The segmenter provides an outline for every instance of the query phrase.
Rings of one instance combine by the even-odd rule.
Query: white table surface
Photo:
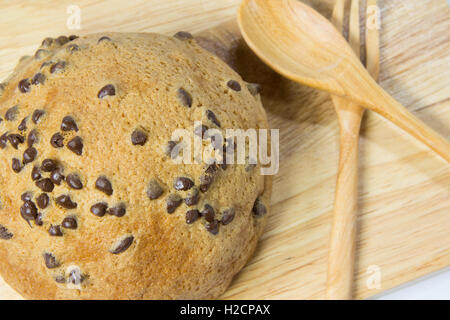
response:
[[[405,284],[397,288],[392,289],[379,295],[374,296],[370,299],[381,300],[413,300],[417,299],[422,300],[450,300],[450,265],[449,267],[441,271]]]

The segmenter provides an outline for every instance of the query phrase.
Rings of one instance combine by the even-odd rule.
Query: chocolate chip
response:
[[[54,277],[55,282],[62,284],[66,283],[66,280],[64,276],[62,275],[57,275],[56,277],[55,275],[55,279]]]
[[[51,61],[46,61],[41,64],[40,69],[41,70],[46,67],[53,64],[54,62],[50,60]]]
[[[68,142],[67,146],[69,150],[80,156],[82,155],[83,147],[83,142],[81,138],[77,136]]]
[[[81,274],[79,270],[78,269],[75,269],[71,270],[68,278],[68,282],[74,285],[78,285],[82,283],[85,279],[85,276]]]
[[[24,143],[25,139],[24,136],[23,136],[19,134],[10,134],[8,137],[9,140],[12,146],[16,149],[18,149],[18,145]]]
[[[53,38],[49,37],[48,37],[44,39],[41,44],[42,47],[47,47],[51,46],[54,40]]]
[[[8,109],[5,114],[5,119],[9,121],[13,121],[17,119],[16,118],[18,113],[18,105],[17,105]]]
[[[177,32],[174,36],[176,38],[182,40],[188,40],[193,39],[193,37],[191,33],[183,31],[181,31]]]
[[[102,217],[106,214],[106,209],[107,211],[108,206],[106,203],[103,202],[97,203],[92,206],[91,205],[90,212],[97,216]]]
[[[34,166],[31,173],[31,177],[33,181],[39,180],[41,177],[40,169],[39,168],[35,166],[35,168]]]
[[[28,117],[25,117],[21,122],[18,127],[18,130],[21,131],[25,131],[27,129],[27,125],[26,124],[28,120]]]
[[[183,88],[179,88],[177,91],[177,97],[182,105],[190,108],[192,105],[192,98],[190,94]]]
[[[39,180],[35,183],[37,187],[41,189],[42,191],[47,192],[52,192],[54,188],[54,184],[49,178],[45,178],[40,180]]]
[[[226,159],[225,158],[223,159],[224,161],[221,165],[220,163],[219,166],[220,166],[222,170],[226,170],[227,168]]]
[[[221,127],[219,120],[217,119],[214,113],[210,110],[206,110],[206,115],[208,119],[216,125],[216,126]]]
[[[66,177],[66,181],[70,188],[74,189],[79,190],[83,188],[83,185],[79,177],[75,174],[70,174]]]
[[[219,149],[223,148],[223,139],[221,134],[219,133],[215,133],[209,136],[209,139],[210,137],[212,147],[216,150],[221,150]]]
[[[45,192],[52,192],[55,186],[52,181],[48,178],[45,178],[38,181],[36,181],[36,186],[40,189]]]
[[[8,139],[13,147],[17,150],[19,145],[23,143],[25,139],[24,136],[23,136],[19,134],[9,134],[8,137]]]
[[[62,226],[67,229],[77,229],[78,225],[77,226],[77,221],[74,217],[70,216],[66,217],[65,217],[62,222]]]
[[[61,195],[55,199],[55,202],[62,207],[66,209],[74,209],[77,207],[77,203],[72,201],[70,195]]]
[[[43,224],[43,217],[42,213],[38,213],[34,221],[37,226],[42,226]]]
[[[32,147],[38,140],[38,134],[36,129],[32,129],[29,134],[27,139],[27,143],[28,147]]]
[[[211,222],[214,220],[215,216],[215,212],[213,208],[209,204],[205,204],[204,207],[204,208],[201,213],[201,214],[205,219],[206,221]]]
[[[169,155],[171,154],[173,149],[178,144],[174,141],[170,140],[168,143],[167,141],[166,154]]]
[[[241,91],[241,87],[239,83],[240,82],[238,82],[234,80],[230,80],[227,82],[227,86],[231,89],[235,91]]]
[[[34,161],[37,155],[37,151],[34,147],[30,147],[26,149],[23,154],[23,164],[25,165]]]
[[[39,49],[35,52],[34,57],[36,60],[40,60],[46,57],[50,54],[50,51],[43,49]]]
[[[266,214],[267,212],[267,210],[265,206],[259,198],[258,197],[255,201],[252,211],[255,217],[260,217]]]
[[[221,162],[222,162],[222,163],[218,165],[224,170],[226,170],[227,166],[227,147],[224,143],[223,148],[223,154]]]
[[[43,256],[45,263],[46,267],[50,269],[56,268],[60,266],[60,263],[59,263],[54,255],[50,253],[44,253]]]
[[[101,99],[102,99],[107,96],[114,96],[115,94],[115,87],[111,84],[109,84],[100,89],[100,90],[98,93],[98,98]]]
[[[55,133],[51,138],[50,142],[53,147],[58,148],[62,148],[64,145],[63,140],[64,142],[64,140],[63,136],[59,133]]]
[[[208,164],[207,170],[206,168],[205,173],[210,174],[214,174],[217,170],[218,168],[216,164],[214,163],[209,165]]]
[[[135,129],[137,130],[134,130],[131,136],[131,141],[133,145],[138,145],[142,146],[146,143],[147,139],[147,134],[143,131],[139,129]]]
[[[233,208],[225,208],[227,209],[222,210],[222,216],[221,223],[224,225],[226,225],[233,221],[233,220],[235,216],[235,209]]]
[[[23,202],[30,201],[32,200],[33,196],[32,192],[26,192],[21,195],[21,199]]]
[[[189,206],[193,206],[197,204],[199,200],[200,196],[199,197],[199,192],[197,188],[194,188],[190,190],[187,196],[184,200],[186,205]]]
[[[97,189],[103,192],[109,196],[113,194],[113,190],[111,182],[104,176],[100,176],[96,181],[95,185],[96,189]]]
[[[173,149],[177,144],[177,142],[171,140],[169,141],[168,141],[166,149],[166,154],[170,155]]]
[[[177,146],[177,142],[173,141],[168,141],[168,143],[166,147],[165,153],[169,156],[174,159],[178,156],[179,152],[179,151],[178,147],[174,152],[174,150]]]
[[[222,160],[220,162],[222,163],[218,163],[219,167],[223,170],[226,170],[227,168],[227,162],[226,155],[225,153],[222,157]],[[225,145],[223,146],[224,148],[225,150]]]
[[[111,38],[110,38],[106,36],[101,36],[103,37],[99,38],[98,43],[102,42],[103,41],[112,41]]]
[[[45,159],[44,161],[43,159],[41,166],[41,170],[45,172],[50,172],[54,171],[57,167],[57,163],[55,160],[49,159]]]
[[[24,143],[25,139],[25,137],[21,135],[16,133],[13,133],[8,136],[8,139],[12,146],[13,146],[16,151],[19,145],[20,144]]]
[[[65,179],[64,175],[62,173],[61,169],[59,168],[51,172],[50,176],[50,180],[53,184],[60,185],[61,185],[61,181]]]
[[[7,85],[6,83],[0,83],[0,95],[2,95]]]
[[[76,35],[70,35],[69,38],[70,41],[72,41],[80,37]]]
[[[247,87],[250,93],[254,96],[256,96],[260,94],[261,92],[261,85],[256,83],[249,83],[248,82]]]
[[[175,180],[173,185],[176,190],[187,190],[191,189],[194,185],[194,182],[190,179],[186,177],[177,177]]]
[[[193,209],[186,212],[186,222],[187,224],[191,224],[195,222],[198,218],[200,214],[198,210],[197,209]]]
[[[80,47],[78,45],[74,44],[71,44],[67,46],[66,50],[70,53],[72,53],[80,50]]]
[[[182,203],[182,199],[179,195],[175,194],[171,194],[167,197],[166,202],[166,208],[168,213],[170,214],[174,212],[181,204]]]
[[[32,84],[35,85],[43,84],[45,82],[46,78],[44,74],[40,73],[36,73],[33,77],[31,81]]]
[[[62,121],[61,126],[61,130],[64,131],[73,131],[77,132],[78,130],[77,124],[76,123],[74,119],[70,116],[65,116]]]
[[[21,206],[20,211],[21,215],[26,221],[33,220],[37,217],[37,209],[35,205],[32,201],[25,201],[23,205]]]
[[[62,168],[58,168],[51,172],[50,177],[51,180],[54,184],[59,185],[61,184],[61,180],[62,182],[65,178],[64,174],[63,176]]]
[[[0,138],[0,148],[3,149],[7,146],[8,138],[8,132],[5,132]]]
[[[50,236],[59,236],[57,237],[63,236],[63,234],[60,226],[58,225],[51,225],[49,229],[48,230],[48,234],[49,232]]]
[[[42,193],[36,198],[36,202],[39,208],[42,209],[46,209],[49,204],[50,199],[48,195],[46,193]]]
[[[134,239],[134,237],[133,236],[129,236],[124,238],[123,239],[116,243],[110,251],[113,254],[119,254],[123,252],[128,249],[131,245]]]
[[[69,38],[63,35],[61,37],[60,35],[57,39],[56,37],[56,42],[60,45],[62,46],[63,45],[70,41]]]
[[[19,159],[15,158],[13,158],[12,161],[12,169],[15,173],[19,173],[22,169],[23,168]]]
[[[43,110],[38,109],[34,110],[34,111],[32,115],[32,121],[36,124],[38,123],[40,119],[45,113],[45,111]]]
[[[206,139],[207,137],[206,132],[208,129],[208,127],[204,125],[198,125],[198,126],[194,128],[194,134],[199,137],[203,139]]]
[[[158,198],[162,195],[164,191],[160,184],[154,179],[153,179],[149,182],[147,190],[147,196],[150,198],[148,199],[154,200]]]
[[[216,219],[212,221],[205,224],[205,226],[206,230],[210,232],[210,233],[214,235],[218,234],[219,228],[219,221]]]
[[[213,176],[209,175],[202,175],[200,178],[200,185],[199,187],[201,192],[203,192],[203,193],[207,191],[212,183],[214,179]]]
[[[52,74],[55,73],[59,73],[63,71],[64,70],[66,66],[66,62],[64,61],[60,61],[56,63],[55,63],[50,67],[50,71]]]
[[[113,207],[108,209],[107,212],[109,215],[113,215],[117,217],[121,217],[125,215],[126,213],[126,209],[124,204],[119,204]]]
[[[13,235],[5,226],[1,225],[0,226],[0,239],[6,240],[10,240],[13,236]]]

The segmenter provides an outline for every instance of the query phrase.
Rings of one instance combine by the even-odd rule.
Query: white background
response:
[[[410,283],[405,284],[397,288],[395,288],[379,295],[372,297],[372,299],[383,300],[398,300],[396,299],[404,300],[423,299],[428,300],[432,299],[445,300],[450,300],[450,266],[440,272],[426,276]]]

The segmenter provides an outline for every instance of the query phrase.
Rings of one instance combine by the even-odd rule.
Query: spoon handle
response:
[[[333,219],[330,241],[328,261],[327,290],[327,299],[335,300],[352,299],[352,291],[354,267],[357,210],[358,168],[358,144],[361,121],[364,109],[357,104],[337,96],[332,97],[338,117],[340,129],[340,146],[339,167],[336,185]]]
[[[426,145],[448,162],[450,163],[450,144],[447,140],[416,117],[390,95],[374,80],[363,66],[358,63],[357,68],[354,72],[348,73],[354,75],[350,82],[343,82],[346,87],[345,93],[340,95],[352,100],[369,109],[376,112]]]
[[[372,80],[375,85],[377,92],[376,98],[371,100],[368,108],[378,113],[429,147],[433,150],[449,163],[450,161],[450,144],[447,140],[432,129],[415,116],[386,92],[377,84]]]

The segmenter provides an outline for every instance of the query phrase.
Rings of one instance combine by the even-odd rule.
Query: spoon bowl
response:
[[[294,0],[244,0],[239,8],[238,21],[240,29],[245,40],[251,49],[269,66],[284,76],[294,81],[346,98],[378,113],[428,146],[450,163],[450,145],[445,139],[414,116],[410,112],[387,93],[376,83],[364,67],[347,42],[329,21],[313,9],[300,1]]]
[[[265,63],[289,79],[342,96],[345,92],[335,77],[354,73],[354,69],[359,67],[363,68],[351,49],[335,28],[321,14],[316,14],[314,10],[299,1],[282,0],[278,1],[252,0],[244,0],[240,8],[239,22],[244,38],[248,44],[259,56]],[[352,65],[356,59],[360,66]]]

